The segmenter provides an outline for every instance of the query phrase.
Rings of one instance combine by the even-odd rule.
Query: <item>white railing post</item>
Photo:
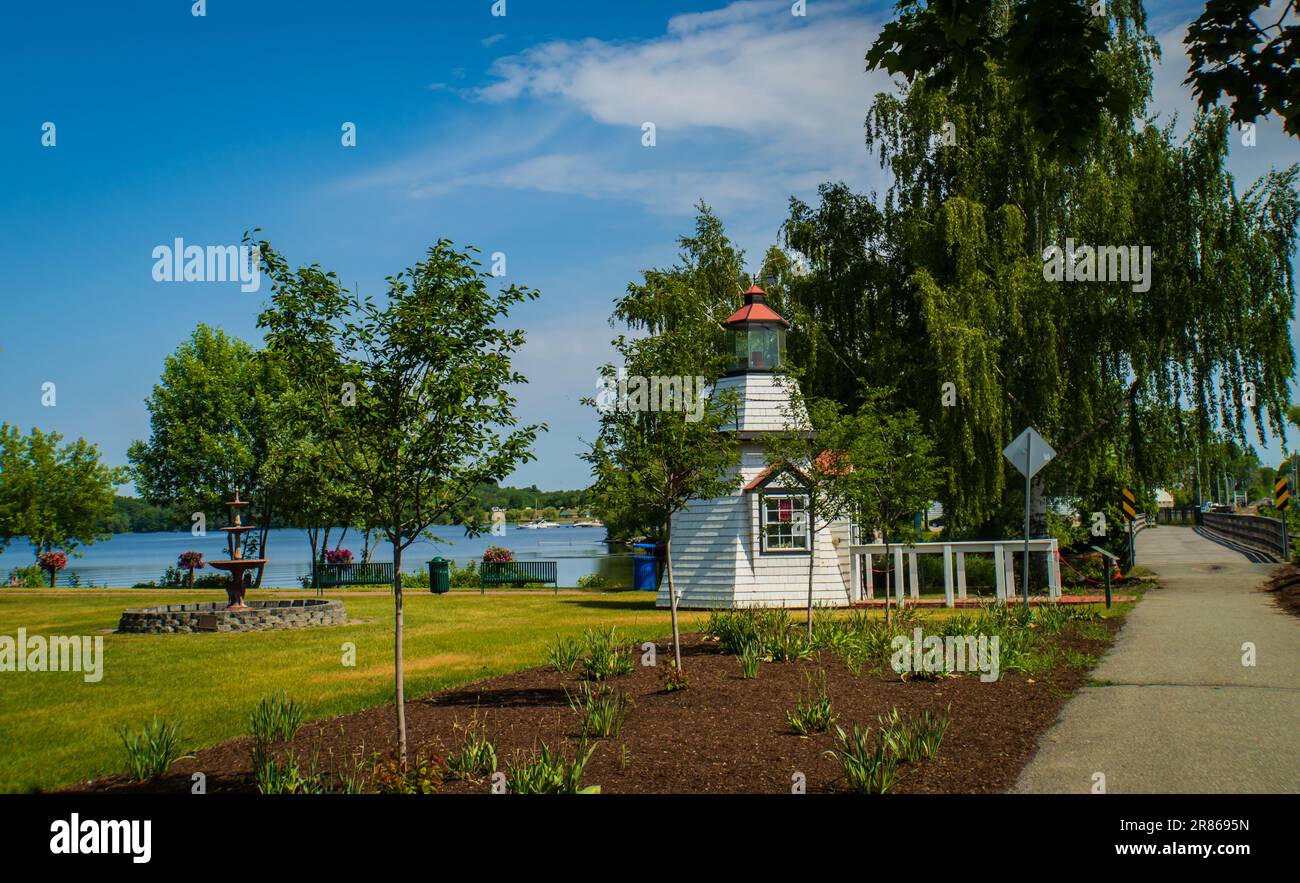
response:
[[[896,595],[897,606],[901,609],[904,605],[904,584],[903,551],[900,545],[894,548],[894,588]]]
[[[908,554],[909,561],[910,593],[911,598],[915,600],[919,599],[918,555],[914,547]]]
[[[864,555],[866,588],[866,597],[869,601],[874,599],[874,575],[873,568],[874,556],[871,552]]]
[[[851,603],[856,603],[861,601],[861,573],[860,569],[862,556],[854,552],[850,548],[850,595]]]
[[[1053,600],[1059,601],[1062,589],[1061,584],[1060,563],[1058,557],[1058,546],[1057,542],[1054,538],[1050,543],[1049,560],[1049,592]]]
[[[1014,554],[1014,550],[1012,544],[1004,544],[1003,548],[1005,556],[1005,566],[1004,570],[1007,582],[1007,586],[1005,596],[1009,601],[1014,601],[1018,596],[1015,579]]]
[[[954,588],[954,583],[952,565],[952,546],[944,544],[942,553],[944,574],[945,603],[947,607],[955,607]]]
[[[967,596],[966,576],[965,565],[965,553],[959,549],[956,553],[956,571],[957,595],[959,599],[965,600]]]
[[[1005,562],[1002,545],[999,543],[993,543],[993,555],[995,568],[996,598],[998,603],[1006,603],[1006,585]]]

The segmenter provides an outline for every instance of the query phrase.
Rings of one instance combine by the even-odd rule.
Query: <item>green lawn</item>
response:
[[[21,626],[30,635],[104,635],[103,679],[87,684],[79,672],[0,672],[0,792],[56,787],[122,768],[122,751],[116,730],[123,725],[136,726],[156,715],[182,722],[188,747],[202,747],[246,733],[249,713],[261,697],[281,689],[306,706],[309,720],[388,703],[392,688],[392,603],[389,595],[330,595],[343,599],[354,624],[305,630],[254,633],[150,636],[110,634],[123,608],[214,599],[217,593],[96,591],[65,595],[0,590],[0,635],[15,636]],[[437,596],[415,590],[405,597],[407,697],[545,663],[545,649],[556,633],[579,636],[586,628],[615,626],[637,641],[669,633],[668,611],[655,610],[652,592],[480,595],[468,592]],[[344,641],[356,644],[356,667],[342,665]],[[699,622],[705,614],[683,612],[683,623]]]

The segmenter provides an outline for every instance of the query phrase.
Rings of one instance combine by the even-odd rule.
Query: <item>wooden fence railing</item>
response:
[[[1202,515],[1202,525],[1205,530],[1221,535],[1243,545],[1282,560],[1288,557],[1283,541],[1282,524],[1280,520],[1261,516],[1224,514],[1207,512]]]
[[[945,605],[951,607],[967,597],[965,558],[966,554],[988,554],[992,556],[995,569],[995,587],[998,604],[1014,601],[1023,587],[1017,588],[1013,555],[1023,551],[1025,544],[1023,538],[991,541],[925,542],[907,545],[891,544],[887,550],[884,543],[855,544],[850,546],[849,551],[853,565],[850,571],[850,604],[864,600],[863,572],[871,573],[872,557],[890,555],[894,560],[893,572],[898,575],[893,586],[898,606],[903,606],[904,561],[906,558],[909,595],[914,600],[919,599],[918,555],[941,555],[944,574]],[[1061,594],[1061,578],[1058,560],[1058,546],[1055,538],[1029,540],[1029,552],[1048,554],[1048,598],[1058,600]],[[874,595],[873,583],[869,580],[865,587],[865,599],[872,599]]]

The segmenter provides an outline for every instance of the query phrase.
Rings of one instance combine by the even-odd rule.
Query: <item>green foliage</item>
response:
[[[250,723],[251,735],[256,743],[268,745],[276,741],[291,741],[302,726],[304,715],[304,708],[283,693],[276,693],[261,700],[252,713]]]
[[[136,485],[146,502],[162,506],[177,505],[193,511],[218,512],[235,487],[252,503],[252,520],[265,530],[278,504],[280,489],[271,466],[288,440],[282,405],[287,383],[283,370],[274,359],[219,329],[201,323],[165,362],[161,377],[145,403],[150,415],[150,439],[133,442],[128,451]]]
[[[38,565],[30,565],[25,567],[14,568],[9,571],[7,585],[14,585],[27,588],[40,588],[48,584],[48,576]]]
[[[738,655],[743,680],[756,678],[763,658],[759,643],[755,640],[751,640],[743,645]]]
[[[870,728],[861,728],[855,724],[848,733],[837,725],[835,729],[835,748],[823,753],[839,764],[851,790],[859,793],[882,794],[889,792],[894,783],[897,760],[883,740],[877,740],[873,747],[870,737]]]
[[[635,657],[631,643],[618,637],[616,629],[612,627],[607,631],[594,629],[589,630],[584,634],[583,643],[585,651],[582,657],[582,675],[584,679],[598,681],[631,673],[635,667]]]
[[[825,671],[819,669],[816,674],[805,673],[805,695],[793,710],[787,712],[787,721],[795,732],[803,736],[827,731],[835,722],[835,716],[827,689],[827,680]]]
[[[254,755],[254,783],[259,793],[268,795],[305,794],[325,794],[333,791],[328,776],[316,767],[315,760],[305,769],[296,751],[290,749],[281,757],[273,753]]]
[[[554,667],[557,672],[571,672],[583,655],[583,643],[576,639],[562,637],[557,635],[554,641],[547,645],[547,658],[550,665]]]
[[[579,746],[572,760],[566,759],[560,752],[552,752],[544,741],[539,751],[528,757],[515,756],[507,771],[506,788],[509,794],[571,794],[598,791],[598,786],[584,789],[580,784],[583,771],[595,750],[597,742],[588,746],[585,742]]]
[[[1239,124],[1251,123],[1272,111],[1282,120],[1284,132],[1300,138],[1300,111],[1297,107],[1296,71],[1300,63],[1300,31],[1294,23],[1293,3],[1283,5],[1281,13],[1267,0],[1207,0],[1203,13],[1190,25],[1185,41],[1191,63],[1185,84],[1190,84],[1202,110],[1213,105],[1226,95],[1231,98],[1231,120]],[[1264,13],[1269,17],[1258,24],[1253,18]]]
[[[603,589],[607,587],[607,581],[604,576],[597,574],[587,574],[580,577],[577,582],[578,588],[591,589]]]
[[[164,775],[173,763],[184,756],[181,747],[181,728],[179,722],[169,722],[156,717],[137,730],[130,730],[124,727],[119,730],[119,736],[126,753],[126,772],[131,781],[141,782],[154,780]]]
[[[903,716],[896,707],[887,714],[879,717],[881,744],[895,757],[904,762],[913,763],[936,756],[950,722],[949,716],[935,714],[927,709],[912,718]]]
[[[72,553],[79,545],[88,545],[109,536],[103,525],[112,513],[113,486],[127,480],[123,470],[107,467],[101,463],[98,448],[81,438],[64,445],[60,433],[45,433],[34,426],[25,437],[15,426],[0,422],[0,552],[16,537],[25,537],[37,555],[56,550]]]
[[[443,780],[442,766],[434,759],[420,755],[408,764],[396,759],[380,762],[376,761],[369,772],[368,782],[370,789],[379,794],[418,795],[436,794],[440,790]]]
[[[583,681],[578,686],[576,695],[568,695],[570,707],[581,717],[583,737],[601,738],[620,735],[622,726],[632,702],[624,692],[604,683],[593,686],[591,682]]]
[[[685,671],[679,668],[675,660],[671,659],[660,669],[664,692],[669,693],[685,690],[689,688],[689,677]]]
[[[484,724],[478,721],[477,711],[470,723],[466,728],[460,745],[447,756],[447,767],[454,775],[472,780],[478,777],[490,776],[497,771],[498,759],[494,742],[487,733]]]

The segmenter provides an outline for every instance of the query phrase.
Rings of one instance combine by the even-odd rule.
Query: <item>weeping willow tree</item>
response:
[[[899,403],[920,412],[950,470],[941,495],[949,525],[960,532],[1011,526],[1014,494],[1006,493],[1012,473],[999,452],[1021,428],[1032,423],[1054,444],[1060,456],[1033,486],[1033,533],[1044,536],[1049,495],[1097,496],[1126,481],[1148,486],[1184,473],[1187,463],[1172,454],[1219,428],[1243,440],[1249,419],[1261,436],[1281,429],[1294,362],[1287,324],[1294,313],[1293,258],[1297,223],[1296,167],[1268,173],[1240,196],[1225,168],[1230,133],[1225,113],[1199,116],[1184,140],[1145,119],[1157,46],[1147,33],[1140,3],[1111,2],[1097,64],[1129,113],[1114,115],[1095,108],[1088,140],[1069,152],[1053,148],[1013,81],[995,60],[972,76],[963,67],[938,80],[919,76],[874,100],[865,122],[866,142],[892,178],[884,197],[857,196],[842,185],[824,185],[817,207],[793,200],[783,240],[807,270],[790,283],[791,309],[809,346],[791,347],[814,382],[849,405],[862,382],[897,387]],[[1049,280],[1044,256],[1072,247],[1135,246],[1139,265],[1150,248],[1150,266],[1122,281]],[[988,2],[979,26],[1006,31],[1013,19],[1010,3]]]

